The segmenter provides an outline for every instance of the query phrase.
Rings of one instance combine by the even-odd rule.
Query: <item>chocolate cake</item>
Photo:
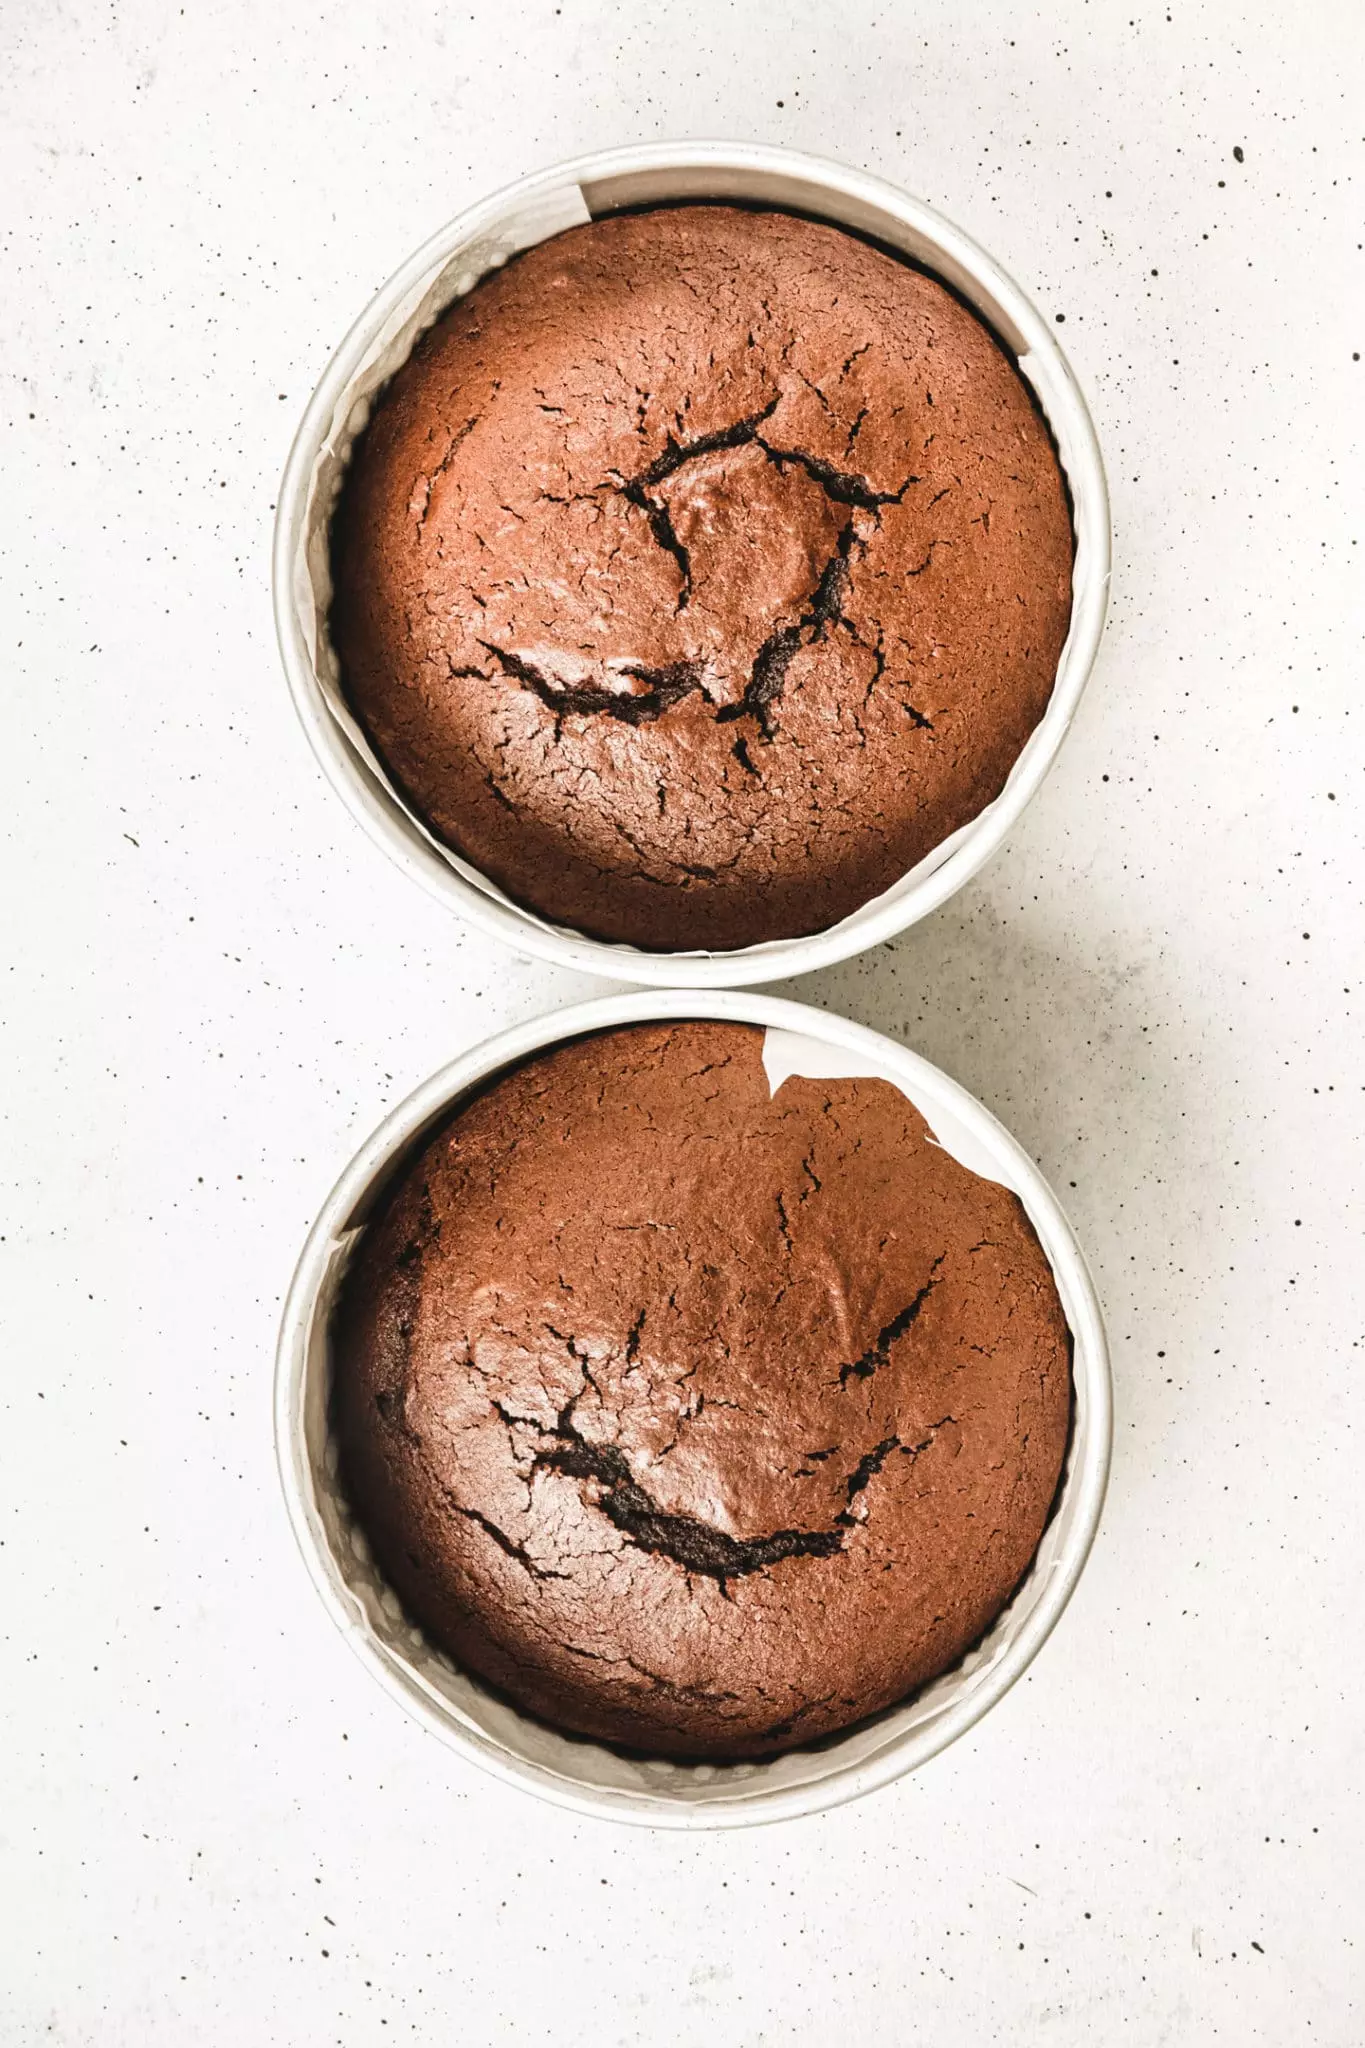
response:
[[[787,1080],[771,1095],[760,1030],[718,1021],[626,1028],[562,1045],[505,1074],[459,1110],[394,1184],[362,1240],[336,1311],[334,1411],[344,1484],[382,1570],[431,1639],[535,1715],[566,1729],[658,1754],[735,1759],[770,1754],[843,1728],[902,1698],[955,1663],[1007,1602],[1034,1554],[1058,1485],[1071,1416],[1070,1337],[1047,1260],[1016,1196],[956,1163],[901,1092],[881,1079]]]
[[[447,311],[394,378],[355,449],[334,520],[332,633],[347,697],[400,792],[434,832],[520,903],[556,923],[649,949],[730,948],[823,930],[884,890],[994,799],[1048,702],[1070,615],[1072,539],[1064,484],[1046,427],[1014,365],[984,325],[942,284],[880,248],[831,226],[780,213],[699,204],[599,219],[523,253]]]

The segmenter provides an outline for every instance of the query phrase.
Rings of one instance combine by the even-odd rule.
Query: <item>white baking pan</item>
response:
[[[971,1727],[1021,1676],[1059,1619],[1090,1551],[1105,1491],[1111,1436],[1111,1386],[1103,1323],[1083,1257],[1057,1201],[1029,1158],[987,1110],[937,1068],[883,1036],[815,1009],[755,993],[674,991],[619,996],[550,1014],[486,1041],[439,1072],[389,1115],[346,1168],[309,1234],[288,1295],[277,1354],[276,1425],[280,1469],[293,1528],[314,1584],[357,1654],[391,1694],[435,1736],[502,1779],[583,1813],[679,1830],[735,1826],[809,1813],[849,1800],[917,1767]],[[388,1180],[462,1099],[498,1073],[567,1038],[633,1023],[691,1017],[728,1019],[766,1028],[765,1061],[774,1089],[788,1073],[880,1075],[905,1092],[942,1143],[970,1169],[1011,1188],[1020,1198],[1049,1260],[1073,1337],[1074,1424],[1054,1512],[1029,1571],[993,1627],[957,1666],[914,1697],[846,1733],[768,1761],[725,1765],[642,1759],[554,1729],[522,1713],[440,1653],[406,1617],[395,1594],[382,1580],[343,1495],[330,1425],[330,1311],[348,1259]]]
[[[925,205],[883,181],[846,167],[765,146],[703,142],[639,146],[581,158],[521,181],[460,214],[403,265],[361,316],[332,359],[304,415],[281,485],[274,549],[274,608],[285,669],[299,716],[325,774],[361,824],[397,863],[460,914],[525,953],[618,980],[697,988],[754,984],[823,967],[882,941],[926,915],[959,889],[999,847],[1050,767],[1072,720],[1101,638],[1110,574],[1110,528],[1105,474],[1086,404],[1050,327],[1006,273],[966,235]],[[756,203],[801,211],[874,237],[939,275],[977,309],[1014,356],[1051,428],[1070,493],[1075,539],[1072,616],[1049,707],[1020,755],[1000,796],[881,895],[820,933],[721,952],[656,952],[592,940],[517,905],[467,861],[436,839],[401,800],[344,702],[327,625],[331,597],[328,530],[342,471],[375,397],[440,312],[511,255],[573,225],[620,208],[702,198]]]

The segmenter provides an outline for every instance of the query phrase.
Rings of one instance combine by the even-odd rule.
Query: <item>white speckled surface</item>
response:
[[[1362,496],[1365,18],[1351,0],[1245,6],[1058,0],[1037,9],[792,1],[789,34],[738,4],[301,5],[10,6],[0,23],[2,230],[0,584],[7,742],[0,754],[6,888],[0,1249],[0,2043],[152,2048],[517,2040],[665,2048],[863,2040],[1355,2044],[1362,2037],[1361,1378],[1365,1357],[1362,1130]],[[1035,1153],[1070,1205],[1109,1312],[1118,1384],[1117,1456],[1105,1527],[1074,1604],[1027,1680],[975,1732],[913,1779],[830,1817],[739,1837],[654,1838],[575,1820],[488,1783],[417,1732],[349,1657],[293,1556],[270,1456],[270,1361],[282,1287],[321,1194],[385,1105],[486,1030],[602,986],[517,962],[463,932],[370,848],[323,786],[291,719],[271,637],[267,569],[272,499],[293,425],[334,341],[398,258],[456,208],[523,169],[611,141],[690,132],[745,134],[850,158],[906,184],[976,233],[1055,315],[1095,410],[1114,489],[1117,572],[1108,641],[1063,761],[1004,853],[955,905],[886,950],[792,990],[905,1037],[976,1091]]]

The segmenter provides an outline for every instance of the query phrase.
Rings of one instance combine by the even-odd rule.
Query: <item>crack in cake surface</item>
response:
[[[670,1558],[691,1572],[724,1582],[767,1568],[790,1557],[829,1557],[843,1549],[843,1539],[839,1531],[804,1531],[788,1527],[759,1538],[739,1539],[694,1516],[664,1511],[634,1478],[627,1457],[615,1446],[590,1444],[581,1437],[539,1455],[536,1464],[577,1479],[594,1482],[600,1490],[594,1503],[635,1546]]]
[[[881,1329],[873,1343],[856,1359],[840,1366],[838,1377],[841,1385],[846,1385],[850,1379],[866,1379],[889,1363],[891,1346],[913,1327],[937,1284],[935,1276],[947,1255],[941,1255],[933,1261],[929,1278],[904,1308]]]
[[[530,690],[555,713],[557,727],[567,713],[604,714],[635,726],[652,722],[692,692],[705,689],[708,667],[703,661],[683,661],[656,668],[633,662],[621,663],[616,672],[627,682],[639,683],[639,690],[614,690],[591,684],[567,683],[554,680],[542,668],[511,651],[486,641],[481,643],[508,676]]]
[[[635,726],[653,722],[697,690],[707,697],[708,662],[683,660],[657,669],[638,662],[619,662],[615,673],[642,686],[638,691],[610,689],[596,685],[554,681],[543,669],[513,651],[486,641],[481,643],[509,677],[532,691],[555,713],[557,737],[565,714],[604,714]],[[740,699],[714,708],[717,724],[753,717],[764,740],[773,739],[772,708],[781,698],[792,661],[800,650],[819,644],[832,625],[848,623],[841,608],[850,582],[849,558],[861,538],[852,519],[843,528],[796,621],[775,629],[760,645]],[[750,775],[761,775],[739,741],[731,751]],[[714,877],[714,868],[686,868],[687,872]]]

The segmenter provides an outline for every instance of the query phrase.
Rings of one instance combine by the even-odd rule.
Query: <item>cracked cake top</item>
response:
[[[382,1569],[435,1642],[539,1716],[574,1731],[661,1754],[744,1758],[792,1747],[864,1718],[949,1668],[999,1613],[1031,1560],[1056,1492],[1071,1417],[1070,1338],[1049,1266],[1017,1197],[956,1163],[900,1091],[882,1080],[788,1080],[771,1096],[758,1029],[725,1022],[630,1027],[565,1044],[500,1077],[461,1109],[396,1182],[362,1241],[336,1313],[335,1411],[344,1480]]]
[[[445,313],[393,380],[356,448],[334,521],[332,633],[348,698],[399,789],[435,832],[519,902],[558,924],[654,950],[723,949],[822,930],[885,889],[996,796],[1048,702],[1069,620],[1072,540],[1063,482],[1047,431],[1016,369],[984,326],[935,279],[839,229],[781,213],[692,205],[599,219],[524,252]]]

